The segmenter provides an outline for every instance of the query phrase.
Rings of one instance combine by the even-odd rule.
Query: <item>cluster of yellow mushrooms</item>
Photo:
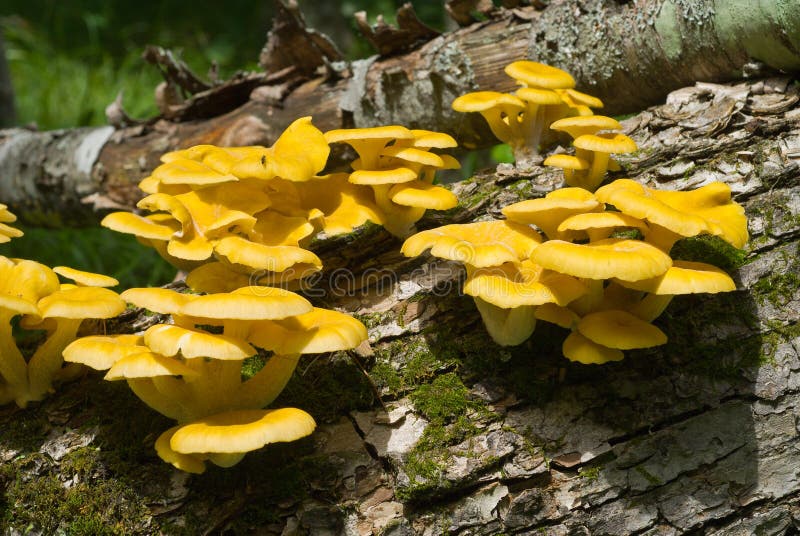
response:
[[[735,290],[734,281],[719,268],[704,263],[675,261],[668,254],[677,239],[705,234],[714,235],[741,249],[749,237],[743,207],[731,201],[730,188],[718,181],[689,192],[653,190],[629,179],[619,179],[592,192],[571,186],[551,192],[544,197],[512,204],[502,210],[508,219],[442,227],[412,235],[401,248],[406,256],[416,256],[428,249],[433,256],[463,262],[468,270],[463,292],[473,296],[489,334],[500,345],[522,344],[533,332],[538,318],[572,330],[561,348],[566,358],[586,364],[622,360],[624,350],[657,346],[666,342],[665,334],[650,323],[661,314],[675,294],[714,293]]]
[[[105,217],[103,226],[134,235],[186,274],[190,294],[162,288],[133,288],[118,295],[104,287],[117,285],[113,278],[62,267],[51,269],[32,261],[0,257],[0,404],[41,400],[57,383],[77,376],[84,367],[106,371],[107,380],[124,380],[147,405],[178,422],[155,441],[159,457],[186,472],[203,473],[206,460],[226,468],[267,443],[296,440],[311,433],[316,425],[309,414],[298,408],[265,409],[285,387],[301,355],[353,349],[367,339],[366,327],[346,314],[314,307],[307,299],[286,289],[322,268],[322,261],[306,247],[315,236],[345,234],[370,221],[404,239],[427,209],[452,209],[458,201],[448,189],[433,184],[436,170],[459,168],[458,160],[436,151],[457,146],[450,135],[395,126],[320,131],[306,117],[292,123],[271,147],[220,147],[202,145],[164,154],[161,165],[139,184],[147,195],[137,204],[144,214],[117,212]],[[614,163],[609,154],[633,151],[636,147],[613,119],[592,115],[591,108],[603,106],[599,100],[574,90],[574,79],[563,71],[527,61],[510,64],[505,71],[524,86],[512,94],[477,92],[455,99],[455,110],[482,112],[496,136],[511,145],[520,163],[538,154],[539,145],[565,131],[574,138],[575,155],[551,155],[544,163],[563,168],[568,187],[503,209],[507,220],[445,226],[410,236],[401,251],[413,257],[429,249],[432,255],[466,263],[465,293],[473,296],[490,336],[500,345],[517,345],[529,338],[539,318],[572,330],[562,347],[565,357],[586,364],[622,360],[622,350],[663,344],[667,337],[651,323],[677,293],[733,291],[735,283],[720,269],[706,264],[673,261],[667,253],[678,238],[710,233],[741,248],[748,238],[744,213],[723,183],[712,183],[692,192],[657,192],[625,178],[597,189]],[[83,320],[112,318],[128,304],[164,315],[165,321],[137,334],[76,336]],[[358,155],[351,172],[322,174],[333,143],[347,143]],[[0,244],[22,233],[9,225],[16,218],[0,204]],[[29,329],[45,336],[35,350],[15,343]],[[251,378],[243,376],[243,366],[253,358],[266,362]],[[60,284],[57,274],[75,282]]]

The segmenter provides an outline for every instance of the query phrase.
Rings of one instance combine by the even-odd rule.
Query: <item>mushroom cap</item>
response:
[[[587,134],[594,134],[602,130],[618,130],[622,128],[621,124],[616,120],[610,117],[599,115],[591,115],[589,116],[576,116],[563,118],[553,122],[549,127],[553,130],[566,132],[574,139]]]
[[[531,254],[542,242],[542,238],[536,231],[525,225],[502,220],[463,224],[452,224],[418,233],[408,238],[403,245],[401,250],[403,254],[409,257],[417,256],[427,249],[431,249],[431,255],[442,258],[464,262],[476,267],[497,266],[507,262],[515,262],[528,258]]]
[[[5,243],[9,242],[13,238],[20,237],[24,235],[23,231],[16,228],[10,226],[4,223],[0,223],[0,243]]]
[[[477,92],[472,92],[458,97],[453,101],[452,106],[453,110],[460,112],[482,112],[499,106],[514,109],[518,111],[524,110],[526,104],[519,98],[509,94],[492,91],[481,91]]]
[[[519,263],[506,263],[496,266],[474,269],[468,266],[468,275],[463,288],[465,293],[502,308],[513,308],[525,305],[540,305],[546,303],[555,303],[559,305],[566,305],[586,292],[586,287],[574,277],[546,270],[529,260],[524,260]]]
[[[301,241],[314,234],[315,229],[305,216],[287,216],[273,210],[268,209],[255,215],[257,221],[248,234],[253,241],[267,246],[291,246],[298,247]]]
[[[569,187],[556,190],[541,198],[523,201],[503,207],[502,212],[508,219],[520,223],[537,225],[551,240],[562,237],[557,230],[558,226],[563,220],[572,215],[580,213],[595,212],[602,209],[602,205],[592,193],[582,188],[574,187]]]
[[[567,359],[585,364],[602,364],[613,361],[621,361],[624,357],[623,352],[617,349],[610,348],[594,342],[574,330],[565,340],[562,345],[562,353]]]
[[[566,89],[575,87],[575,81],[569,73],[557,68],[537,62],[522,60],[511,63],[504,68],[506,74],[521,83],[523,83],[529,87],[552,89]]]
[[[122,358],[130,355],[150,351],[147,347],[143,345],[143,338],[139,335],[124,334],[126,335],[98,336],[92,336],[79,338],[68,345],[63,352],[64,361],[84,364],[96,370],[107,370]]]
[[[116,361],[109,369],[103,379],[110,381],[126,379],[149,378],[164,376],[172,376],[197,377],[199,373],[179,360],[148,351],[128,354]]]
[[[37,305],[42,318],[68,318],[72,319],[93,318],[108,318],[116,316],[125,310],[126,305],[122,298],[114,292],[104,288],[92,287],[75,287],[57,291],[39,300]]]
[[[607,185],[603,186],[596,191],[595,195],[600,201],[612,205],[622,212],[665,228],[682,236],[694,236],[706,232],[711,232],[711,228],[706,220],[702,217],[682,209],[673,196],[670,200],[671,204],[666,203],[654,195],[655,191],[629,179],[618,179]]]
[[[574,139],[573,144],[575,147],[589,151],[607,153],[628,153],[635,152],[638,148],[635,142],[629,137],[623,134],[617,133],[610,133],[602,134],[584,134]]]
[[[580,170],[589,170],[590,164],[585,160],[576,156],[560,153],[549,156],[544,160],[543,165],[565,169]]]
[[[116,212],[106,215],[101,222],[101,225],[118,232],[135,235],[147,239],[167,241],[176,233],[181,231],[181,224],[171,216],[160,221],[153,219],[151,215],[146,217],[127,212]]]
[[[17,217],[12,212],[8,210],[8,205],[0,203],[0,222],[7,223],[11,223],[16,221]],[[428,132],[426,131],[419,131],[422,132]]]
[[[597,280],[615,278],[627,281],[635,281],[655,277],[666,272],[672,264],[672,258],[657,248],[640,240],[616,239],[611,238],[597,241],[589,244],[578,244],[557,240],[552,240],[545,242],[535,249],[530,257],[532,261],[554,271],[579,277]]]
[[[196,474],[201,474],[205,472],[205,462],[197,456],[188,454],[182,454],[174,451],[170,446],[170,441],[174,433],[182,426],[178,425],[167,430],[158,437],[155,443],[154,447],[159,457],[166,462],[171,464],[178,469],[185,472]]]
[[[296,246],[270,246],[257,243],[238,236],[228,236],[218,241],[214,249],[215,253],[233,264],[241,265],[258,270],[265,270],[275,272],[282,272],[299,264],[312,265],[319,271],[322,267],[322,262],[313,252]]]
[[[434,148],[452,148],[457,147],[458,143],[453,137],[445,133],[421,129],[412,129],[411,131],[414,137],[413,141],[405,140],[398,140],[394,145],[403,146],[408,146],[409,144],[414,147],[427,149]]]
[[[175,356],[180,353],[186,359],[206,357],[221,360],[243,360],[256,354],[256,350],[244,341],[233,337],[208,333],[201,330],[185,328],[173,325],[157,324],[147,329],[143,335],[145,343],[152,352],[167,356]]]
[[[731,200],[731,191],[729,186],[722,182],[716,181],[691,191],[670,191],[652,190],[653,196],[660,201],[672,207],[703,218],[708,224],[710,233],[723,239],[738,248],[742,248],[749,239],[746,216],[743,207]]]
[[[325,167],[330,151],[326,136],[311,123],[311,116],[296,119],[281,135],[272,146],[273,156],[270,165],[275,175],[286,180],[297,182],[308,181]]]
[[[270,443],[294,441],[311,434],[316,426],[314,419],[307,413],[297,408],[282,408],[271,410],[240,410],[216,414],[180,427],[171,437],[170,446],[173,451],[184,454],[217,453],[242,453],[256,450]]]
[[[79,285],[97,287],[109,287],[118,285],[120,283],[115,278],[108,276],[79,270],[65,266],[58,266],[53,268],[54,272],[68,279],[70,279]]]
[[[184,305],[181,309],[181,314],[203,318],[227,320],[254,320],[279,319],[306,313],[313,309],[312,305],[304,298],[294,293],[279,288],[258,286],[246,286],[229,293],[209,294],[197,297]]]
[[[127,302],[150,311],[162,314],[178,314],[182,307],[191,300],[196,298],[196,295],[181,293],[170,289],[162,288],[131,288],[121,293],[120,297]]]
[[[604,212],[595,212],[579,214],[574,215],[567,218],[559,225],[558,229],[560,232],[573,231],[585,231],[593,229],[619,228],[628,227],[638,229],[644,233],[648,230],[647,226],[641,219],[619,212],[606,211]]]
[[[384,156],[395,158],[408,162],[427,166],[440,167],[444,167],[444,162],[440,156],[429,151],[414,147],[408,147],[392,145],[383,149],[380,154]]]
[[[379,170],[357,170],[350,174],[348,181],[353,184],[368,185],[376,185],[406,183],[417,179],[417,173],[406,167],[400,167],[396,168]]]
[[[369,186],[350,184],[347,173],[337,173],[326,176],[324,182],[311,182],[298,185],[298,193],[303,207],[308,208],[312,207],[322,211],[323,215],[322,223],[324,231],[330,235],[347,233],[364,224],[368,221],[378,224],[382,224],[382,216],[375,202],[373,191]]]
[[[524,101],[539,105],[555,105],[562,104],[562,99],[557,92],[547,89],[543,89],[532,87],[525,87],[518,89],[515,93],[515,95]]]
[[[704,263],[675,260],[670,268],[663,274],[657,277],[633,282],[627,281],[616,281],[621,285],[633,289],[658,295],[676,295],[698,293],[710,293],[727,292],[736,290],[736,284],[727,273],[715,266]]]
[[[165,185],[190,185],[198,187],[208,186],[216,184],[235,182],[239,180],[236,176],[229,174],[223,174],[200,162],[193,160],[179,158],[163,164],[154,169],[152,173],[152,180]]]
[[[628,312],[619,310],[605,310],[585,315],[578,323],[576,327],[577,331],[587,338],[596,343],[607,347],[623,350],[641,348],[647,348],[667,343],[667,337],[660,329],[653,325]]]
[[[389,196],[391,201],[399,205],[437,210],[446,210],[457,206],[458,202],[458,198],[449,190],[440,186],[436,186],[422,181],[415,180],[407,183],[398,184],[392,187],[389,191]]]
[[[12,296],[0,294],[0,310],[10,311],[16,314],[32,315],[40,319],[40,312],[34,303]]]
[[[0,255],[0,297],[4,297],[6,305],[1,306],[11,308],[20,307],[19,312],[33,314],[37,312],[35,305],[41,298],[59,290],[60,286],[57,275],[48,267],[37,262],[23,259],[10,259]],[[30,306],[24,306],[18,302],[27,302]],[[32,312],[29,307],[33,307]]]
[[[393,125],[386,126],[346,129],[336,129],[325,132],[324,137],[327,143],[347,143],[358,140],[381,140],[406,139],[413,140],[415,137],[412,131],[403,126]]]
[[[314,308],[311,312],[279,320],[257,322],[252,325],[248,340],[257,346],[281,355],[332,352],[355,348],[367,339],[367,330],[361,322],[346,314],[335,311],[318,308]]]
[[[591,108],[602,108],[604,105],[601,99],[585,93],[576,90],[572,88],[562,89],[556,90],[569,107],[574,107],[585,106]]]
[[[265,147],[261,146],[219,147],[212,146],[212,150],[203,155],[201,159],[202,163],[221,173],[227,174],[231,174],[241,179],[249,176],[244,173],[239,174],[239,170],[233,171],[240,163],[247,161],[255,161],[260,165],[272,156],[271,150]],[[257,172],[262,172],[264,166],[260,166]]]
[[[218,293],[231,292],[237,289],[251,284],[251,275],[246,274],[235,271],[223,262],[216,261],[204,264],[194,269],[186,275],[185,284],[194,291],[208,293]]]
[[[209,144],[202,144],[190,147],[165,153],[159,159],[164,163],[168,163],[177,160],[181,160],[185,159],[198,161],[202,161],[205,156],[209,153],[220,149],[219,147]]]

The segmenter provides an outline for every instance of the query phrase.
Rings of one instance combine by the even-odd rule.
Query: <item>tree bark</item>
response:
[[[728,294],[676,298],[657,324],[669,335],[669,344],[649,351],[629,352],[624,361],[595,367],[568,362],[559,355],[564,332],[541,323],[528,343],[512,348],[496,347],[485,333],[470,298],[458,294],[461,267],[429,258],[405,259],[398,253],[399,242],[375,226],[316,245],[325,266],[325,275],[308,293],[317,304],[356,313],[369,328],[370,348],[356,353],[304,360],[276,406],[296,405],[310,411],[321,425],[310,440],[249,454],[239,466],[191,477],[173,470],[152,453],[152,441],[170,424],[141,405],[124,386],[93,376],[65,387],[40,405],[23,410],[0,409],[0,489],[5,488],[2,507],[12,535],[25,530],[75,530],[95,521],[127,533],[213,533],[393,535],[476,534],[788,534],[800,529],[800,452],[797,448],[800,374],[800,271],[797,264],[800,230],[800,110],[796,88],[783,78],[731,85],[701,84],[672,93],[665,104],[647,110],[623,122],[641,150],[622,161],[625,175],[660,189],[689,189],[717,179],[728,182],[749,216],[751,238],[743,264],[733,272],[738,290]],[[506,204],[542,194],[560,182],[559,172],[538,168],[524,178],[502,169],[454,185],[462,204],[449,213],[427,215],[420,227],[492,217]],[[155,319],[131,310],[113,330],[141,330]],[[723,252],[716,262],[733,259]]]
[[[500,11],[495,18],[435,38],[418,49],[400,56],[371,58],[335,66],[327,78],[308,79],[290,74],[246,77],[218,93],[224,102],[243,102],[237,89],[261,83],[239,107],[208,119],[208,103],[214,101],[214,89],[196,95],[186,103],[182,121],[155,120],[142,125],[110,131],[104,128],[37,133],[17,129],[0,133],[0,196],[25,222],[75,224],[97,221],[105,208],[132,207],[142,194],[135,186],[157,163],[164,151],[204,143],[224,145],[270,144],[293,119],[310,114],[320,129],[396,124],[450,132],[468,149],[496,142],[478,114],[456,114],[449,105],[457,95],[480,89],[513,90],[514,84],[503,72],[503,67],[514,60],[529,58],[562,67],[575,75],[579,87],[606,100],[605,114],[632,112],[661,100],[668,91],[700,80],[715,81],[737,78],[753,58],[774,68],[792,70],[800,67],[800,4],[791,0],[763,0],[756,5],[742,0],[715,3],[710,0],[651,0],[623,3],[606,0],[555,0],[541,12],[531,7]],[[57,221],[49,213],[59,213]]]

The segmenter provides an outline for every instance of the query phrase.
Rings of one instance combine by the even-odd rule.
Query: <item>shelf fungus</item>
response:
[[[367,339],[366,327],[346,314],[312,307],[305,298],[284,289],[261,286],[245,286],[234,291],[200,295],[180,293],[165,289],[130,289],[121,295],[132,303],[172,317],[172,323],[156,324],[140,335],[96,336],[78,339],[64,351],[65,360],[106,371],[106,380],[125,380],[136,395],[151,408],[177,421],[177,425],[165,431],[156,441],[155,448],[160,457],[185,472],[203,473],[206,460],[223,467],[234,465],[248,452],[270,443],[295,440],[311,434],[316,425],[311,415],[297,408],[264,408],[274,401],[290,379],[302,354],[333,352],[354,348]],[[265,364],[248,379],[243,376],[243,363],[257,357]]]

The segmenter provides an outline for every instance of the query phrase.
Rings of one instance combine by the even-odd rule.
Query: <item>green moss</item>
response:
[[[584,468],[580,468],[578,472],[579,476],[589,482],[593,482],[598,479],[601,471],[601,467],[586,467]]]
[[[433,423],[443,423],[457,415],[462,415],[470,409],[477,409],[480,405],[469,399],[469,391],[458,376],[454,373],[447,373],[436,378],[432,383],[420,386],[416,391],[411,394],[411,399],[416,409]]]
[[[670,253],[673,259],[708,263],[730,272],[737,269],[746,263],[747,253],[743,250],[738,249],[716,236],[703,235],[695,237],[685,238],[678,241],[673,247]]]
[[[798,288],[800,288],[800,275],[792,271],[774,271],[754,284],[751,289],[757,301],[762,305],[768,302],[780,308],[785,306],[798,296]]]

